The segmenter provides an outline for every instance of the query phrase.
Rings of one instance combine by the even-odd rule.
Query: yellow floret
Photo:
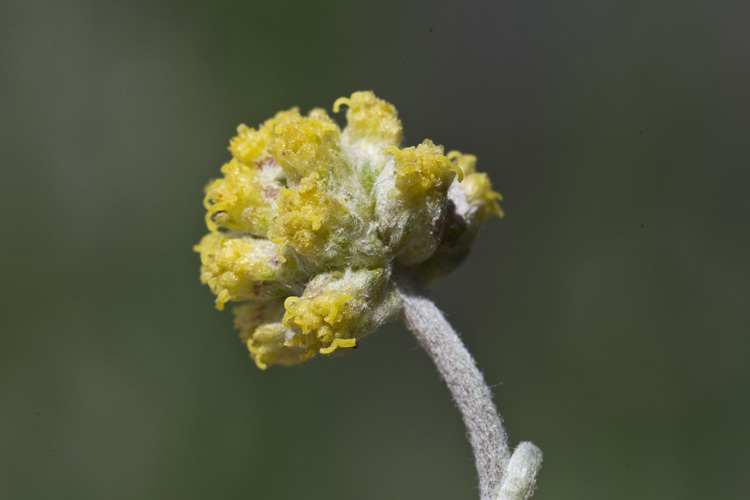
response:
[[[390,147],[385,152],[395,154],[396,178],[396,187],[407,194],[411,194],[417,197],[432,189],[445,189],[457,175],[460,182],[463,177],[463,173],[460,168],[449,161],[447,157],[443,155],[443,148],[426,139],[419,146],[406,148],[400,150],[394,147]]]
[[[259,236],[265,236],[271,221],[276,215],[274,207],[275,200],[281,188],[280,184],[276,182],[268,175],[262,175],[260,169],[272,169],[271,165],[247,166],[235,158],[221,168],[224,178],[216,179],[206,186],[206,194],[204,200],[204,205],[207,211],[206,216],[206,223],[209,229],[214,231],[219,225],[228,229],[244,231]]]
[[[200,253],[202,264],[200,277],[202,282],[208,285],[216,296],[216,307],[221,311],[226,302],[280,296],[292,291],[298,278],[296,262],[290,260],[283,263],[278,256],[278,249],[271,241],[248,237],[233,237],[217,232],[212,232],[203,237],[200,243],[193,248]]]
[[[278,364],[286,366],[291,366],[301,363],[306,352],[305,350],[295,346],[287,346],[285,344],[289,331],[282,323],[261,324],[255,331],[252,339],[248,340],[247,346],[252,358],[260,369],[266,369],[268,364]]]
[[[300,117],[298,108],[292,108],[292,109],[278,113],[272,118],[263,123],[258,130],[250,128],[243,124],[237,127],[237,131],[238,135],[231,139],[229,149],[235,158],[249,166],[267,159],[269,155],[268,148],[274,137],[274,130],[277,126]]]
[[[302,302],[299,297],[290,296],[285,300],[284,305],[287,312],[283,319],[283,323],[288,326],[299,327],[305,335],[313,331],[318,332],[322,329],[342,324],[342,320],[347,319],[344,315],[344,304],[353,298],[351,294],[330,289],[327,293],[312,297],[307,297]],[[325,337],[329,342],[333,340],[333,335],[329,338],[324,334],[318,334],[321,338]]]
[[[317,352],[328,354],[332,353],[338,347],[352,347],[356,346],[356,340],[351,337],[350,325],[353,311],[346,304],[354,297],[349,293],[333,290],[326,290],[326,292],[316,296],[299,298],[300,297],[288,297],[284,304],[287,311],[283,319],[283,324],[288,327],[301,329],[303,336],[287,342],[288,346],[296,345],[306,349],[313,355]]]
[[[252,302],[238,306],[233,309],[235,320],[235,327],[239,330],[241,339],[247,346],[251,356],[260,369],[265,369],[270,364],[293,365],[301,363],[300,355],[306,353],[304,349],[294,346],[285,346],[284,342],[292,337],[293,333],[280,322],[285,310],[281,300],[269,300],[261,302]]]
[[[333,231],[340,226],[343,219],[347,214],[346,208],[325,188],[317,173],[303,179],[298,189],[282,189],[278,201],[278,211],[279,215],[273,222],[268,232],[269,239],[281,247],[290,246],[302,255],[312,257],[321,257]]]
[[[445,156],[460,169],[464,176],[474,173],[477,160],[476,156],[471,154],[463,154],[455,150],[450,152]],[[461,179],[459,176],[459,182]]]
[[[491,215],[495,215],[502,218],[504,214],[498,202],[502,200],[502,196],[498,193],[492,190],[492,185],[488,176],[483,173],[476,173],[476,164],[477,160],[476,156],[469,154],[463,154],[458,151],[452,151],[447,154],[447,158],[462,171],[465,177],[461,183],[461,187],[466,195],[468,202],[475,207],[477,223],[481,224]]]
[[[492,190],[492,185],[488,176],[484,173],[472,173],[460,184],[466,194],[467,200],[470,204],[476,206],[476,218],[478,223],[481,224],[491,215],[495,215],[499,217],[503,217],[504,213],[498,202],[502,200],[502,196],[497,192]]]
[[[336,100],[333,107],[335,114],[339,111],[341,105],[345,105],[349,108],[346,115],[348,124],[344,132],[354,140],[363,139],[383,142],[387,145],[397,146],[401,143],[402,127],[396,108],[391,104],[378,98],[371,91],[361,91],[352,93],[350,98],[342,97]]]
[[[270,151],[276,161],[284,170],[291,179],[297,179],[316,172],[324,176],[340,162],[340,131],[336,123],[331,120],[323,110],[313,110],[310,117],[300,117],[280,124],[274,128],[274,138],[270,146]]]

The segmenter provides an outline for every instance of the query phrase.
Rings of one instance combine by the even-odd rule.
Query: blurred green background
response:
[[[255,126],[281,109],[327,107],[338,97],[369,88],[398,107],[408,146],[429,138],[450,148],[475,153],[505,199],[506,219],[489,221],[465,266],[435,286],[433,296],[465,339],[494,391],[513,443],[532,439],[546,454],[536,499],[663,499],[748,498],[750,394],[749,346],[750,158],[747,135],[750,79],[750,6],[743,2],[651,1],[297,2],[3,1],[0,5],[0,145],[2,153],[2,314],[0,318],[0,499],[477,499],[475,470],[461,420],[429,360],[400,323],[381,329],[353,355],[260,372],[232,331],[231,314],[214,311],[212,295],[198,280],[199,257],[190,250],[203,234],[202,188],[230,155],[225,149],[239,122]]]

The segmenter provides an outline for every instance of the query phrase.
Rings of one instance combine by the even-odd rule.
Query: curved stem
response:
[[[541,451],[531,443],[523,443],[512,456],[509,449],[507,435],[502,425],[501,419],[492,400],[492,395],[473,359],[455,331],[447,321],[442,313],[432,301],[414,292],[407,285],[399,287],[403,303],[403,313],[406,324],[432,359],[448,387],[464,421],[475,458],[482,500],[511,499],[525,500],[533,494],[536,475],[541,465]]]

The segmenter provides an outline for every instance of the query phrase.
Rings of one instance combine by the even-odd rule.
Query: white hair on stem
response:
[[[445,382],[462,416],[474,454],[479,481],[481,500],[526,500],[533,495],[537,473],[541,467],[542,454],[538,447],[528,442],[521,443],[512,454],[508,446],[508,439],[499,414],[492,400],[492,394],[474,360],[460,339],[459,335],[448,322],[443,314],[432,301],[418,294],[409,286],[402,283],[400,289],[405,323],[431,358]]]

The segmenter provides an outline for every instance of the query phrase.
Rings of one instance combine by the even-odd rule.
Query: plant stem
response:
[[[473,359],[455,331],[447,321],[442,313],[432,301],[416,293],[409,287],[402,284],[400,288],[403,304],[403,313],[406,324],[432,359],[447,385],[462,416],[474,454],[479,481],[481,500],[527,500],[533,493],[536,475],[541,465],[541,451],[531,443],[522,443],[512,455],[509,449],[507,435],[502,425],[501,419],[492,400],[492,395]]]

